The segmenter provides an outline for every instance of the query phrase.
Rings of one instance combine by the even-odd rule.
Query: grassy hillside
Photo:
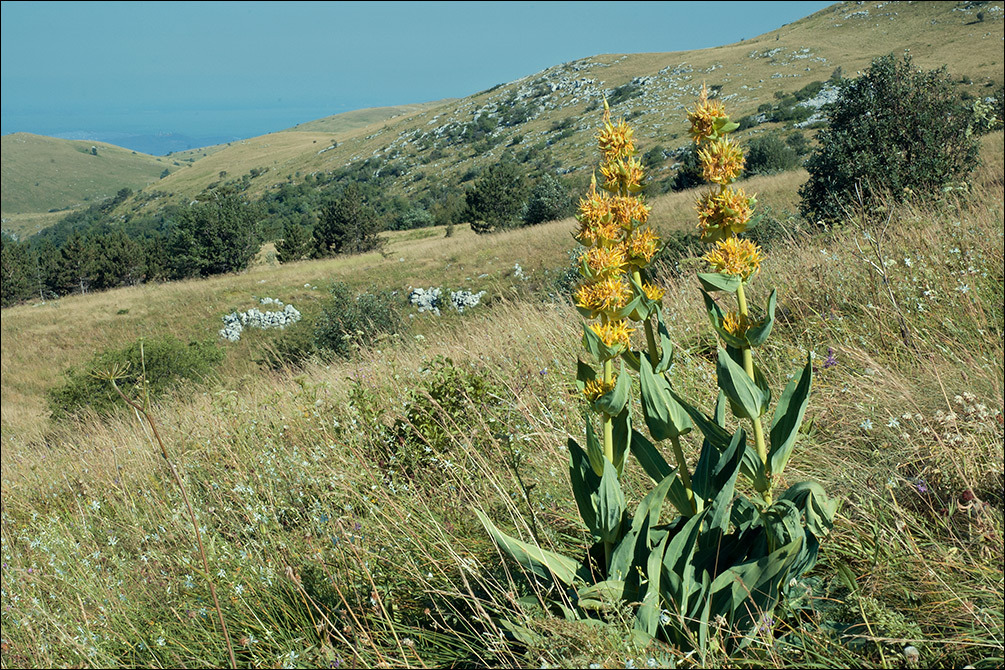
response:
[[[255,305],[253,297],[276,297],[306,310],[332,278],[362,287],[404,290],[410,285],[488,290],[484,305],[462,314],[404,316],[411,329],[352,358],[276,375],[251,362],[268,338],[250,336],[231,346],[220,380],[157,404],[159,428],[183,474],[204,528],[213,574],[241,665],[536,666],[685,666],[903,666],[905,645],[917,648],[922,666],[998,666],[1003,653],[1002,380],[1005,374],[1002,210],[1003,136],[987,136],[972,199],[896,209],[889,225],[869,228],[877,247],[866,246],[859,223],[849,221],[827,233],[788,228],[772,243],[759,285],[778,287],[785,317],[758,356],[774,387],[811,351],[820,363],[807,418],[813,421],[786,476],[816,479],[844,503],[808,586],[817,615],[776,611],[774,634],[727,660],[716,652],[702,660],[626,636],[619,627],[571,623],[515,598],[543,589],[500,558],[473,516],[475,508],[545,546],[576,556],[586,542],[568,486],[564,440],[582,431],[582,401],[571,389],[582,320],[568,304],[552,298],[555,276],[569,264],[571,220],[490,236],[423,230],[394,235],[385,254],[272,267],[267,259],[246,274],[159,286],[143,286],[5,310],[3,322],[3,620],[6,666],[226,665],[226,654],[193,549],[181,500],[137,417],[45,424],[40,395],[55,381],[60,364],[84,361],[93,350],[164,331],[188,338],[215,337],[222,313]],[[709,405],[713,337],[686,257],[680,273],[669,268],[663,278],[681,393]],[[690,192],[655,199],[653,218],[665,234],[691,226]],[[805,174],[789,173],[750,181],[762,205],[784,206]],[[538,636],[521,643],[502,635],[497,616],[520,622]],[[645,490],[641,473],[633,468],[624,483],[632,501]],[[688,437],[684,449],[694,459],[698,445]]]
[[[14,133],[0,138],[2,153],[2,211],[5,218],[4,229],[8,228],[7,217],[21,214],[44,213],[54,209],[68,209],[114,196],[122,188],[140,189],[158,180],[165,169],[172,171],[176,169],[167,158],[150,156],[100,142],[65,140],[24,133]]]
[[[320,119],[299,124],[289,130],[308,132],[335,133],[344,133],[382,122],[386,122],[404,116],[409,116],[420,111],[437,107],[453,102],[451,99],[431,102],[364,109],[341,113]]]
[[[213,154],[214,162],[180,172],[155,187],[173,195],[143,204],[144,209],[192,199],[214,182],[238,178],[258,168],[247,192],[255,196],[282,183],[303,181],[308,175],[332,171],[369,159],[375,162],[372,170],[393,168],[400,175],[385,195],[417,197],[444,184],[456,187],[465,175],[510,154],[530,169],[557,172],[585,173],[594,131],[588,110],[595,109],[606,95],[614,104],[614,113],[632,118],[638,124],[643,151],[660,145],[667,156],[687,143],[682,112],[703,83],[720,87],[735,119],[756,112],[759,105],[777,103],[776,95],[794,92],[815,81],[827,81],[839,66],[847,77],[866,68],[874,57],[909,50],[917,67],[932,68],[946,64],[950,73],[972,94],[986,97],[1005,77],[1001,45],[1004,35],[999,2],[974,7],[935,2],[907,3],[840,3],[770,33],[729,45],[696,51],[598,56],[561,65],[456,101],[445,101],[361,128],[346,123],[353,115],[329,127],[327,119],[301,124],[298,128],[236,143]],[[791,132],[791,124],[763,123],[739,135],[743,138],[770,131]],[[659,162],[652,174],[656,180],[673,174],[674,158]],[[982,10],[986,20],[978,22],[975,15]],[[369,111],[363,110],[359,122],[367,120]],[[482,132],[478,130],[478,117],[484,117]]]

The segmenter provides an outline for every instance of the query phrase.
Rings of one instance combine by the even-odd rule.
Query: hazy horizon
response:
[[[49,3],[3,2],[1,12],[0,134],[24,132],[67,138],[106,141],[153,154],[190,147],[157,149],[156,144],[195,142],[194,147],[255,136],[356,109],[407,104],[467,96],[500,83],[516,80],[560,63],[601,54],[681,51],[716,46],[758,36],[827,7],[829,2],[609,3],[244,3]]]

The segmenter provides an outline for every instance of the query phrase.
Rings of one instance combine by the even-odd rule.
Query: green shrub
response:
[[[347,359],[358,349],[372,345],[380,340],[403,330],[399,298],[389,291],[354,293],[345,283],[337,282],[330,289],[331,295],[322,307],[314,329],[314,344],[321,355],[333,354]]]
[[[467,214],[473,231],[481,234],[514,227],[518,224],[527,193],[526,181],[521,169],[508,160],[493,164],[466,192]]]
[[[957,91],[945,68],[926,72],[915,69],[908,55],[899,61],[892,55],[876,58],[860,78],[841,81],[839,96],[830,114],[830,126],[817,135],[819,146],[806,163],[810,178],[800,189],[802,214],[812,221],[837,221],[858,199],[855,191],[860,190],[865,207],[875,206],[888,197],[899,200],[909,193],[932,198],[951,182],[965,182],[974,168],[978,153],[978,141],[971,128],[972,112]]]
[[[523,220],[526,225],[531,225],[560,219],[573,213],[573,202],[568,189],[559,179],[551,175],[545,175],[535,186],[532,191],[523,214]]]
[[[117,408],[125,406],[108,381],[97,376],[114,369],[124,369],[124,376],[117,382],[126,394],[133,390],[135,395],[139,395],[143,388],[151,399],[155,399],[184,380],[199,381],[205,380],[224,357],[224,350],[212,341],[185,343],[171,336],[163,336],[158,338],[137,340],[124,348],[97,353],[85,366],[66,370],[64,383],[48,392],[49,407],[54,418],[61,419],[89,410],[102,414],[108,414]]]
[[[701,166],[693,143],[689,143],[684,149],[679,159],[679,165],[670,187],[674,191],[678,191],[693,188],[705,184],[702,174]]]
[[[459,367],[449,358],[439,356],[423,365],[421,382],[408,392],[403,415],[396,420],[390,431],[390,439],[384,441],[385,452],[377,456],[409,475],[419,468],[451,454],[458,435],[476,442],[490,440],[492,436],[485,430],[497,422],[491,415],[491,410],[501,405],[501,390],[486,378],[482,371],[472,366]]]
[[[799,162],[796,151],[785,143],[778,135],[772,133],[756,137],[749,142],[746,160],[746,172],[750,175],[778,173],[796,168]]]

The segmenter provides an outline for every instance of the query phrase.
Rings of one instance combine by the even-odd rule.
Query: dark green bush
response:
[[[83,367],[66,370],[64,383],[48,391],[48,402],[53,418],[61,419],[89,410],[101,414],[108,414],[117,408],[126,406],[109,382],[96,376],[113,369],[125,370],[117,385],[128,395],[139,396],[145,391],[154,400],[184,380],[202,381],[209,377],[215,367],[224,357],[224,350],[212,341],[185,343],[169,335],[157,338],[137,340],[125,348],[98,353]]]
[[[705,183],[700,162],[697,156],[697,152],[693,143],[689,143],[684,149],[679,158],[679,163],[677,171],[670,186],[673,191],[678,191],[693,188],[701,185]]]
[[[778,135],[772,133],[758,136],[749,142],[746,153],[746,171],[749,175],[778,173],[796,168],[799,163],[796,151],[785,143]]]
[[[336,282],[330,289],[331,295],[322,306],[314,330],[314,345],[322,356],[331,354],[346,358],[358,349],[368,347],[381,340],[402,330],[404,325],[401,315],[401,299],[389,291],[354,293],[346,283]]]
[[[966,182],[976,163],[979,142],[971,127],[973,113],[957,91],[945,68],[926,72],[916,69],[908,56],[898,61],[892,54],[876,59],[860,78],[841,81],[839,96],[830,113],[830,126],[817,135],[819,146],[806,163],[810,178],[800,189],[802,214],[809,220],[830,222],[840,219],[858,200],[857,190],[861,191],[863,203],[868,209],[883,203],[887,197],[899,200],[912,193],[922,197],[935,197],[950,182]]]
[[[538,182],[532,190],[522,217],[525,224],[531,225],[560,219],[573,213],[573,201],[568,188],[559,179],[552,175],[545,175]]]

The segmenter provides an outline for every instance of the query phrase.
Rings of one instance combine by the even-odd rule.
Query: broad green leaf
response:
[[[624,595],[625,584],[623,580],[615,580],[611,579],[599,582],[579,590],[578,595],[578,606],[586,610],[603,611],[619,604]]]
[[[603,395],[594,403],[597,410],[603,412],[611,417],[615,417],[619,415],[625,407],[629,397],[631,389],[631,377],[625,370],[623,362],[621,363],[617,380],[614,389]]]
[[[754,347],[759,346],[766,341],[773,327],[777,296],[777,291],[773,289],[769,297],[764,320],[757,325],[749,328],[745,334],[745,338],[749,346]]]
[[[787,499],[782,498],[777,500],[767,509],[762,514],[762,520],[767,537],[769,550],[773,550],[786,545],[793,541],[803,537],[804,531],[802,524],[802,514],[794,502]]]
[[[571,437],[568,441],[568,447],[570,455],[570,478],[574,496],[581,516],[586,526],[596,538],[601,538],[601,533],[597,522],[598,508],[598,502],[597,497],[601,487],[601,478],[594,472],[587,455]]]
[[[742,279],[738,276],[719,273],[698,273],[698,278],[704,290],[710,293],[718,291],[733,293],[742,285]]]
[[[769,483],[765,470],[765,466],[753,445],[748,444],[745,450],[741,467],[741,472],[750,479],[756,491],[762,492],[768,489]]]
[[[770,432],[769,466],[771,474],[780,474],[784,469],[794,448],[805,413],[812,384],[812,360],[808,358],[807,363],[798,379],[789,382],[777,404]]]
[[[661,578],[663,563],[663,558],[667,544],[668,536],[664,536],[662,540],[651,550],[646,565],[647,581],[644,586],[644,593],[641,599],[641,604],[636,612],[636,627],[644,631],[651,636],[655,636],[659,625],[661,612],[660,593]]]
[[[664,322],[661,308],[658,304],[656,308],[657,331],[659,336],[661,351],[661,359],[654,372],[658,374],[661,374],[669,370],[673,363],[673,346],[669,336],[669,333]]]
[[[602,476],[604,469],[603,463],[606,458],[603,451],[603,447],[598,438],[593,427],[592,417],[588,414],[584,414],[587,437],[587,453],[591,465],[594,472],[598,478]]]
[[[646,560],[652,547],[650,540],[650,529],[658,523],[664,501],[674,482],[678,480],[675,474],[671,474],[658,483],[641,501],[635,511],[630,527],[617,545],[612,555],[609,578],[626,580],[628,590],[633,591],[638,585],[637,576],[632,573],[632,566],[639,565],[641,560]]]
[[[752,419],[760,417],[766,410],[768,399],[762,389],[758,387],[742,367],[736,364],[724,349],[720,347],[718,356],[717,375],[718,384],[731,402],[731,407],[736,415],[740,418]]]
[[[697,540],[701,527],[707,516],[707,509],[692,516],[670,540],[665,551],[663,561],[666,572],[666,579],[662,585],[666,600],[673,605],[672,610],[682,613],[686,616],[689,611],[692,594],[701,584],[694,582],[694,566],[692,558],[697,548]]]
[[[637,295],[623,307],[612,315],[612,318],[617,319],[622,319],[629,318],[632,313],[639,309],[642,305],[643,296]]]
[[[717,302],[706,291],[702,290],[701,291],[705,303],[709,319],[713,328],[726,345],[737,348],[742,348],[747,346],[745,339],[735,336],[723,327],[723,313]]]
[[[581,394],[585,389],[587,382],[596,381],[597,375],[594,368],[580,359],[577,359],[577,374],[576,385]]]
[[[837,498],[831,500],[821,485],[815,482],[805,481],[791,485],[779,499],[792,501],[801,512],[805,521],[807,529],[817,538],[824,538],[832,529],[839,502]]]
[[[709,503],[707,530],[701,539],[718,541],[713,530],[723,535],[728,527],[736,479],[739,474],[746,442],[746,435],[743,429],[737,429],[727,449],[720,454],[713,448],[704,449],[692,479],[693,488],[696,495],[700,495]]]
[[[677,468],[670,466],[651,442],[640,433],[632,430],[631,451],[643,469],[656,484],[677,473]],[[690,516],[694,513],[685,488],[679,477],[674,477],[666,497],[683,516]]]
[[[622,475],[627,454],[629,450],[632,432],[631,411],[631,405],[627,402],[625,406],[618,416],[612,418],[613,431],[612,432],[614,465],[619,477]]]
[[[651,434],[657,441],[678,437],[690,431],[692,424],[687,414],[670,393],[670,387],[664,376],[655,374],[648,358],[643,357],[640,363],[641,398],[644,416]]]
[[[556,553],[545,550],[538,546],[520,541],[501,532],[488,518],[484,513],[475,508],[474,512],[490,536],[500,549],[509,555],[521,565],[543,578],[548,579],[554,578],[568,586],[573,586],[578,580],[577,572],[580,566],[576,561]]]
[[[802,542],[800,538],[756,560],[730,567],[713,580],[709,588],[710,615],[722,615],[737,630],[746,634],[761,614],[773,611],[778,602],[780,585],[785,582],[793,562],[799,554]]]
[[[675,468],[671,467],[649,440],[636,430],[633,430],[630,448],[633,454],[645,472],[653,481],[658,483],[671,474],[675,473]]]
[[[718,450],[722,451],[728,447],[732,438],[731,434],[717,422],[705,415],[699,410],[688,403],[671,389],[670,393],[691,418],[694,424],[709,442]]]
[[[619,483],[618,473],[613,464],[605,459],[604,464],[605,470],[599,486],[599,490],[596,496],[596,516],[597,530],[602,541],[613,543],[618,542],[622,524],[622,520],[625,510],[625,499]]]

